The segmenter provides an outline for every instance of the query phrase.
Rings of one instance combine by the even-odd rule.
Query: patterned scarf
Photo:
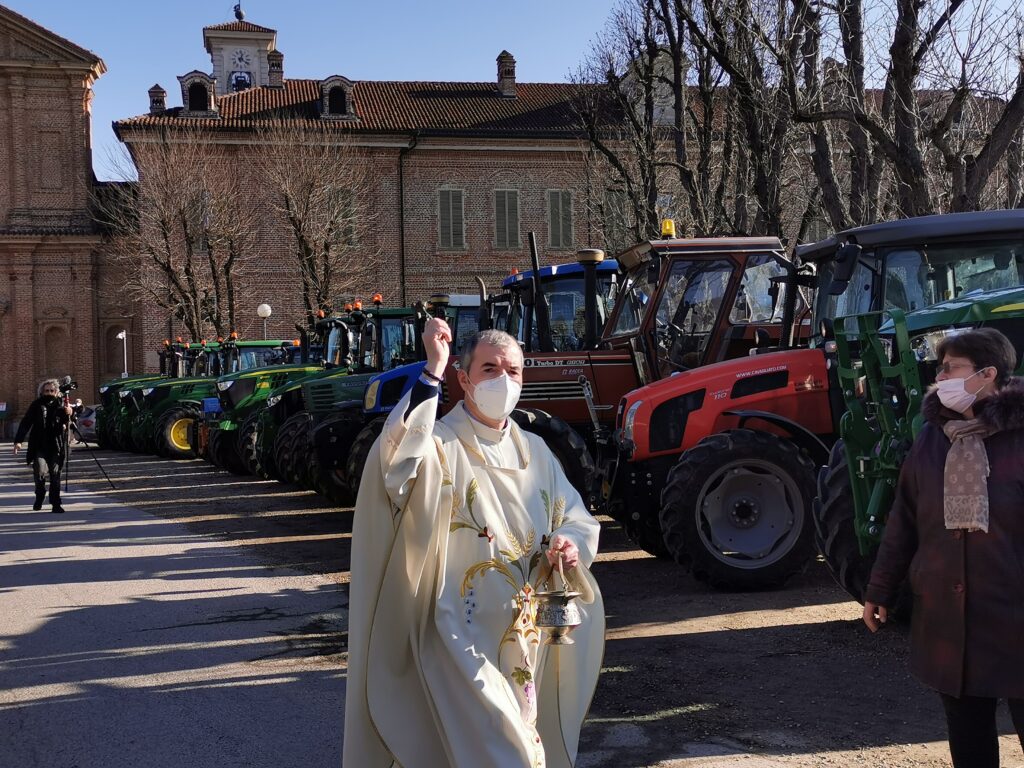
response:
[[[998,430],[976,419],[966,420],[949,420],[942,427],[951,444],[945,463],[944,474],[944,516],[946,529],[953,530],[957,529],[988,532],[989,524],[989,503],[987,483],[990,470],[984,439]]]

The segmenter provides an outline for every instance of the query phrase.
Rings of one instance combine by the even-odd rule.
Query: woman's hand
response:
[[[17,455],[21,447],[22,447],[21,443],[14,443],[13,448],[13,455]]]
[[[549,546],[546,552],[549,564],[553,567],[557,567],[557,562],[561,555],[564,570],[570,570],[576,567],[579,561],[579,550],[577,546],[573,541],[561,534],[556,534],[551,538]]]
[[[887,608],[869,601],[865,601],[863,611],[863,621],[872,633],[877,632],[881,625],[887,623]]]

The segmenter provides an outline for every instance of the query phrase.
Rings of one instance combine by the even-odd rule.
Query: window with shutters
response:
[[[569,248],[573,246],[572,197],[570,190],[548,190],[548,199],[549,248]]]
[[[495,247],[499,249],[508,249],[520,247],[519,224],[519,200],[518,191],[512,190],[495,190]]]
[[[461,249],[465,248],[464,215],[464,194],[462,190],[439,190],[439,248],[448,250]]]

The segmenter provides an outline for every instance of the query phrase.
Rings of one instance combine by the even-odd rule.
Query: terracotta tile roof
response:
[[[204,30],[249,32],[266,33],[276,33],[276,30],[268,28],[245,21],[233,21],[214,25],[204,26]]]
[[[366,132],[394,132],[431,131],[481,135],[539,134],[544,133],[574,134],[577,122],[572,102],[578,86],[571,84],[519,83],[515,99],[499,96],[495,83],[359,81],[355,83],[351,95],[358,122],[330,120],[331,124]],[[221,129],[242,129],[269,121],[295,120],[320,122],[320,80],[286,80],[283,88],[260,87],[220,97],[218,101],[220,118],[181,118],[181,108],[173,108],[158,116],[143,115],[118,121],[116,127],[186,125],[191,127],[206,126]]]

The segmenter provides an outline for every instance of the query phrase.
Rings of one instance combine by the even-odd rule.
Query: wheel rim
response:
[[[170,432],[170,441],[172,445],[176,450],[185,452],[191,450],[191,446],[188,439],[189,431],[193,422],[192,418],[179,418],[172,424]]]
[[[743,460],[726,464],[713,473],[704,484],[698,497],[695,511],[698,534],[705,549],[715,558],[731,567],[747,570],[762,569],[780,560],[790,552],[798,539],[804,524],[805,507],[801,493],[794,479],[771,462],[756,460]]]

